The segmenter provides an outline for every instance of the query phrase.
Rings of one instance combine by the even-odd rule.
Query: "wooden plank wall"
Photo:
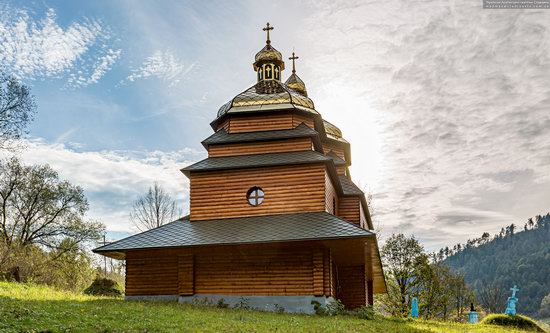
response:
[[[343,304],[349,309],[354,309],[366,305],[367,300],[365,272],[364,264],[359,266],[338,266],[338,281],[340,289],[339,297]]]
[[[331,151],[332,151],[339,157],[344,160],[345,160],[345,158],[344,149],[339,146],[335,145],[330,143],[322,142],[323,150],[325,154],[326,154]]]
[[[219,129],[224,128],[227,132],[229,128],[229,118],[227,118],[221,123],[220,123],[216,129],[216,131],[221,130]]]
[[[360,224],[360,201],[359,197],[340,197],[339,199],[338,216],[348,221],[358,224]]]
[[[279,113],[281,114],[259,115],[255,116],[233,117],[229,119],[229,126],[228,133],[237,133],[261,131],[274,130],[291,129],[294,127],[292,114],[288,113]]]
[[[360,226],[365,229],[368,229],[368,226],[366,218],[362,205],[361,200],[359,203],[359,212],[360,216],[359,218],[360,222]]]
[[[312,117],[300,114],[293,114],[293,126],[295,127],[303,123],[309,127],[313,129],[314,129],[314,122]]]
[[[126,261],[126,296],[143,295],[174,295],[178,294],[178,264],[177,257],[172,256],[170,257],[146,258],[130,259]]]
[[[302,151],[312,150],[312,142],[311,138],[294,138],[296,139],[291,139],[272,141],[266,141],[242,143],[210,145],[208,153],[210,157],[235,156],[242,155],[268,153]]]
[[[204,172],[192,172],[190,178],[190,221],[235,217],[289,213],[325,211],[325,166],[321,163],[311,165],[293,165],[287,166]],[[264,190],[265,196],[264,202],[258,206],[249,205],[246,198],[247,191],[254,186],[259,186]]]
[[[194,258],[193,254],[189,253],[178,256],[178,295],[194,295]]]
[[[338,211],[338,197],[335,188],[329,175],[325,170],[325,209],[328,213],[336,215]]]
[[[136,251],[127,256],[126,295],[130,296],[143,295],[180,295],[207,294],[236,295],[274,295],[285,296],[308,295],[333,295],[334,282],[330,249],[318,247],[257,248],[249,246],[244,249],[240,247],[157,250],[143,251]]]
[[[197,255],[195,275],[195,293],[200,294],[247,295],[311,295],[314,291],[314,279],[312,279],[313,264],[311,251],[307,249],[298,250],[279,250],[255,252],[235,252],[206,255]]]

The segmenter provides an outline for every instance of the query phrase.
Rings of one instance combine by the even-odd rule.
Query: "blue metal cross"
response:
[[[512,292],[512,298],[514,298],[517,291],[519,291],[519,290],[515,284],[514,287],[510,289]]]

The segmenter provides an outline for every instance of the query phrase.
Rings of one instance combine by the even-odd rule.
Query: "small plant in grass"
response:
[[[192,302],[193,305],[202,306],[213,306],[214,304],[214,302],[207,297],[200,297],[194,296]]]
[[[314,307],[314,310],[315,314],[319,315],[332,316],[344,314],[346,313],[345,307],[343,303],[339,300],[336,300],[332,302],[330,302],[325,305],[323,305],[319,302],[315,300],[312,300],[311,303]]]
[[[250,309],[249,300],[249,299],[244,297],[240,297],[239,302],[233,307],[236,309],[241,309],[248,310]]]
[[[122,295],[121,289],[117,282],[113,280],[105,278],[96,278],[89,287],[84,290],[84,293],[88,295],[101,296],[106,296],[117,297]]]
[[[354,310],[351,314],[357,317],[362,319],[371,320],[375,319],[375,312],[373,306],[369,305],[370,306],[362,306],[361,308]]]
[[[515,316],[503,314],[490,314],[484,318],[481,322],[482,324],[503,326],[525,330],[529,331],[545,333],[546,331],[533,320],[531,318],[521,315],[515,315]]]
[[[285,308],[281,306],[278,304],[274,304],[275,312],[278,313],[283,313],[285,312]]]
[[[220,298],[222,299],[219,299],[216,306],[218,307],[216,308],[228,308],[229,306],[229,304],[225,303],[225,299],[224,298]]]

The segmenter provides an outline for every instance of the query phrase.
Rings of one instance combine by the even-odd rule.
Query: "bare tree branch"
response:
[[[149,188],[148,192],[134,202],[133,208],[130,214],[131,220],[138,230],[144,231],[159,227],[178,218],[178,216],[181,212],[176,203],[171,197],[156,181],[153,186]]]

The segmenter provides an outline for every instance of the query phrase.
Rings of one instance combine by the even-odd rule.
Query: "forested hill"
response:
[[[499,234],[492,236],[485,232],[480,238],[468,241],[465,245],[456,244],[452,249],[447,248],[440,250],[440,255],[446,257],[445,262],[454,269],[464,274],[466,281],[476,292],[479,302],[486,308],[492,308],[492,311],[503,311],[512,286],[517,285],[520,290],[518,294],[519,299],[518,308],[519,312],[531,315],[537,315],[543,297],[550,294],[550,214],[529,219],[524,226],[518,227],[514,224],[502,229]]]

